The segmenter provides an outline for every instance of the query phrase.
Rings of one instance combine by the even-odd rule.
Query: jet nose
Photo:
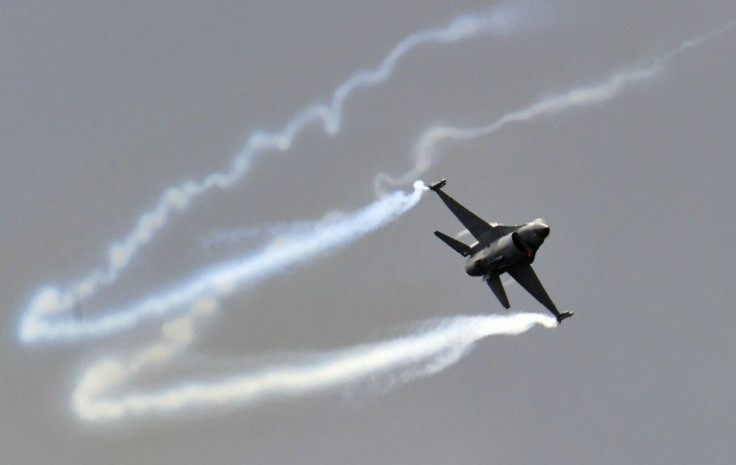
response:
[[[543,239],[544,239],[548,236],[550,232],[550,227],[545,224],[537,224],[535,228],[535,232]]]

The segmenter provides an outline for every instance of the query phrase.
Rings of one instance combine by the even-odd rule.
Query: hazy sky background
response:
[[[243,408],[196,409],[175,416],[150,416],[109,424],[88,423],[75,417],[69,399],[84,368],[104,355],[124,355],[150,343],[162,326],[158,321],[104,340],[24,347],[17,337],[17,325],[33,294],[44,284],[68,285],[105,261],[107,245],[129,233],[140,213],[153,207],[165,188],[226,168],[253,130],[279,130],[293,115],[310,104],[328,101],[334,89],[356,71],[376,67],[395,44],[411,33],[445,25],[458,14],[485,12],[494,2],[417,0],[357,2],[161,2],[132,5],[91,2],[7,2],[0,7],[0,267],[3,339],[0,360],[0,462],[74,464],[406,463],[731,464],[736,456],[736,343],[734,218],[736,158],[736,29],[676,57],[657,78],[635,85],[608,102],[508,127],[493,136],[441,145],[442,158],[423,178],[448,178],[447,191],[486,219],[512,225],[544,216],[553,229],[534,266],[558,307],[577,311],[561,328],[482,340],[468,357],[446,371],[377,396],[369,387]],[[505,36],[483,36],[453,44],[423,46],[409,53],[386,84],[357,91],[347,100],[341,134],[330,138],[315,124],[286,153],[266,153],[243,180],[228,191],[212,191],[171,222],[112,287],[84,304],[91,316],[128,303],[188,277],[201,268],[253,249],[258,240],[202,245],[209,233],[274,222],[320,219],[332,210],[354,210],[374,200],[373,181],[377,172],[398,174],[410,167],[413,141],[430,125],[481,126],[552,94],[601,81],[616,71],[645,66],[676,47],[736,19],[734,1],[546,2],[541,23]],[[504,312],[484,283],[464,276],[462,259],[432,235],[435,228],[453,234],[461,227],[436,197],[426,195],[419,205],[395,223],[336,253],[232,296],[187,354],[158,373],[135,381],[125,390],[161,386],[192,376],[243,371],[254,364],[253,358],[276,353],[335,349],[390,337],[430,317]],[[517,286],[507,288],[513,309],[543,312],[543,308]]]

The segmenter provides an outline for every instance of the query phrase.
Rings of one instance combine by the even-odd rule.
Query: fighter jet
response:
[[[428,187],[437,194],[476,240],[474,244],[468,245],[438,231],[434,234],[458,253],[467,258],[465,269],[470,276],[482,276],[503,306],[508,309],[510,305],[500,278],[500,274],[507,273],[552,313],[559,323],[572,316],[574,312],[560,312],[550,298],[531,267],[537,251],[551,230],[544,220],[538,219],[524,225],[510,226],[488,223],[474,214],[442,190],[446,183],[444,178]]]

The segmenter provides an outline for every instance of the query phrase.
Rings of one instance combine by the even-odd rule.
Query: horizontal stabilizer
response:
[[[498,275],[490,275],[485,278],[487,283],[498,299],[504,307],[504,308],[509,309],[510,305],[502,283]]]
[[[440,239],[452,248],[463,256],[469,256],[471,251],[471,247],[463,243],[438,231],[435,231],[434,234]]]

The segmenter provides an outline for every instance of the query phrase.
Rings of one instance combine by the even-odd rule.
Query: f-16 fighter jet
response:
[[[546,292],[531,266],[537,251],[551,230],[544,220],[538,219],[526,224],[513,226],[490,224],[477,216],[443,191],[447,180],[443,179],[429,186],[443,201],[476,240],[474,244],[468,245],[438,231],[433,234],[467,259],[465,269],[470,276],[482,276],[503,306],[508,309],[510,305],[500,278],[501,274],[508,273],[526,290],[551,312],[555,315],[558,323],[572,316],[574,312],[560,312]]]

